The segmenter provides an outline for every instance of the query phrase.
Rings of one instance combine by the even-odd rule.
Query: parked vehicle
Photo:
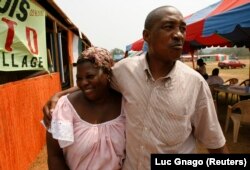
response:
[[[218,62],[218,67],[222,68],[221,69],[225,68],[229,69],[230,68],[244,68],[246,65],[238,60],[226,60]]]

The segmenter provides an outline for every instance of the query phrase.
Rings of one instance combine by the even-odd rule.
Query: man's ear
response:
[[[148,44],[150,36],[149,31],[150,30],[144,29],[143,32],[143,36],[144,42],[145,40]]]

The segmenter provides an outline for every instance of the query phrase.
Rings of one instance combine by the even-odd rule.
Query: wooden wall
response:
[[[34,78],[26,79],[5,84],[0,86],[0,155],[0,170],[27,170],[30,165],[35,159],[43,147],[45,143],[45,130],[40,121],[43,116],[42,111],[42,107],[49,98],[56,92],[61,90],[60,79],[59,73],[54,73],[50,75],[47,74],[40,76]]]

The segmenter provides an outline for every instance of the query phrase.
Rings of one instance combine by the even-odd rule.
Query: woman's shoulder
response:
[[[80,97],[81,95],[82,97],[82,91],[81,90],[77,90],[77,91],[71,93],[67,95],[68,100],[71,102],[72,102],[79,99]]]
[[[79,105],[82,106],[84,106],[85,102],[84,96],[82,91],[81,90],[77,90],[79,91],[76,91],[72,93],[67,96],[68,100],[70,103],[74,108],[79,107]]]
[[[58,101],[58,103],[57,103],[55,108],[52,114],[52,119],[56,119],[64,121],[72,121],[75,113],[75,109],[74,108],[70,102],[68,98],[68,95],[65,95],[61,97]]]
[[[63,105],[67,105],[68,103],[69,102],[67,96],[69,95],[65,95],[59,98],[57,103],[56,106],[57,107],[62,107]]]

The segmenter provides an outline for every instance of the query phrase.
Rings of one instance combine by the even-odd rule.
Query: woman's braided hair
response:
[[[90,47],[88,48],[82,52],[77,61],[77,65],[84,62],[89,61],[94,64],[95,67],[102,68],[104,72],[108,73],[106,74],[111,74],[111,68],[114,64],[114,62],[110,52],[107,50],[103,48],[97,47]]]

